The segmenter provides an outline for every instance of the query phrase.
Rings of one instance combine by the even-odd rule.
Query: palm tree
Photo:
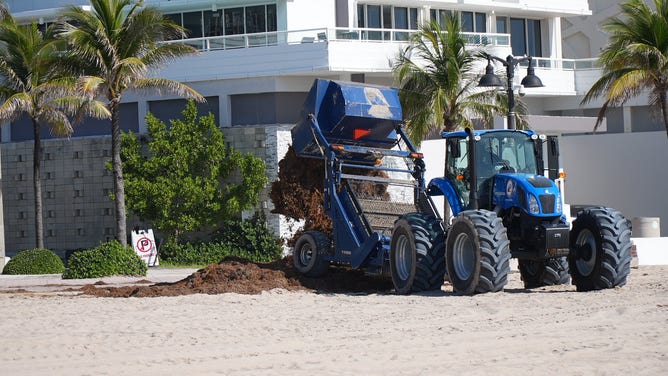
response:
[[[506,114],[508,102],[503,94],[496,91],[483,91],[477,88],[478,76],[475,62],[482,57],[481,52],[471,51],[465,48],[466,40],[461,33],[457,14],[453,13],[445,19],[444,29],[435,20],[422,26],[420,30],[411,37],[409,46],[401,52],[393,66],[393,72],[400,87],[399,95],[407,124],[407,131],[411,139],[418,144],[424,139],[441,131],[451,131],[459,128],[472,127],[474,119],[480,119],[486,124],[492,124],[494,115]],[[518,128],[525,126],[523,118],[518,116]],[[518,113],[523,113],[523,104],[518,104]]]
[[[609,41],[599,57],[598,62],[603,68],[603,74],[592,86],[582,100],[582,105],[602,96],[605,100],[600,109],[594,130],[600,125],[608,108],[623,105],[627,100],[649,90],[650,106],[660,109],[668,136],[668,102],[667,98],[668,86],[668,0],[654,0],[655,12],[642,0],[632,0],[620,4],[624,18],[612,18],[602,28],[609,33]]]
[[[6,14],[0,23],[0,119],[12,121],[25,114],[31,119],[34,133],[33,160],[33,178],[35,217],[35,236],[37,248],[44,248],[43,233],[41,185],[41,138],[40,125],[49,125],[52,133],[58,136],[69,136],[72,131],[72,124],[67,115],[77,112],[98,117],[108,116],[108,111],[103,107],[95,107],[95,103],[72,95],[75,89],[74,80],[57,76],[56,70],[59,54],[56,40],[50,37],[48,30],[45,36],[39,31],[36,24],[28,25],[17,25],[11,15]]]
[[[113,170],[117,238],[123,245],[127,244],[126,231],[126,216],[124,182],[120,152],[120,135],[119,108],[124,92],[129,89],[141,90],[150,89],[170,92],[202,101],[203,97],[195,91],[182,83],[162,78],[150,78],[150,69],[168,61],[196,52],[195,48],[179,43],[161,44],[160,41],[181,38],[184,34],[184,29],[167,19],[154,7],[144,7],[142,1],[134,2],[130,0],[90,0],[91,7],[90,11],[77,7],[71,7],[65,12],[59,36],[68,41],[70,48],[67,58],[74,73],[82,75],[81,82],[84,91],[97,93],[108,101],[107,105],[111,115],[112,161]]]

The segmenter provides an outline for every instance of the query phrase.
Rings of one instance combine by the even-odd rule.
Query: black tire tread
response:
[[[593,220],[600,233],[602,253],[598,267],[588,276],[581,276],[577,270],[575,257],[570,257],[569,264],[573,283],[579,291],[598,290],[624,286],[630,273],[631,253],[631,224],[618,210],[604,207],[591,207],[579,212],[573,224],[573,232],[571,236],[572,244],[574,243],[582,222]]]
[[[444,283],[445,267],[445,256],[444,235],[436,218],[431,215],[420,213],[409,213],[400,217],[397,221],[405,220],[410,224],[411,230],[415,240],[416,254],[416,268],[412,286],[411,285],[410,292],[418,292],[439,290]]]
[[[478,293],[497,292],[502,291],[508,280],[508,275],[510,271],[510,266],[509,261],[511,257],[509,246],[510,242],[507,236],[507,231],[502,222],[501,218],[497,217],[495,213],[487,210],[470,210],[461,212],[458,217],[466,218],[473,224],[478,235],[481,249],[480,272],[478,280],[473,283],[462,290],[460,290],[453,284],[457,292],[468,294],[473,293]]]

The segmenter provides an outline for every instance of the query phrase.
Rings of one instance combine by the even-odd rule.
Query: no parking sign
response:
[[[146,262],[148,266],[158,266],[157,250],[152,229],[133,231],[131,237],[134,250],[140,258]]]

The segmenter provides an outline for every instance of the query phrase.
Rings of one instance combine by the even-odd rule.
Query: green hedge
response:
[[[268,262],[276,260],[281,256],[282,250],[280,238],[276,237],[266,225],[264,216],[260,214],[247,221],[237,220],[226,221],[223,226],[213,237],[212,241],[180,244],[164,244],[160,251],[160,259],[175,265],[192,265],[217,263],[227,257],[236,257],[255,262]]]
[[[63,273],[65,269],[63,261],[54,253],[47,249],[40,249],[38,248],[21,251],[8,262],[3,269],[2,274],[10,275],[33,274],[59,274]]]
[[[73,253],[68,260],[68,266],[66,271],[63,275],[64,279],[95,278],[116,275],[124,275],[145,276],[147,271],[147,264],[134,252],[130,246],[123,247],[120,243],[114,240],[100,245],[94,248]]]

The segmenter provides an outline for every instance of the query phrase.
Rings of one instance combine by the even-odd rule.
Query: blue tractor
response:
[[[296,242],[293,258],[296,269],[309,276],[321,276],[331,264],[345,265],[375,274],[391,276],[396,291],[401,294],[440,289],[446,277],[456,292],[467,294],[501,291],[507,282],[510,257],[516,258],[526,288],[567,283],[571,277],[579,292],[623,286],[630,271],[630,223],[616,210],[600,207],[585,209],[579,212],[571,227],[564,214],[559,190],[554,182],[543,175],[543,147],[546,140],[532,131],[510,130],[493,130],[444,133],[446,149],[445,174],[425,184],[423,160],[402,129],[401,109],[396,89],[363,84],[316,80],[307,98],[301,120],[292,130],[293,146],[299,156],[324,159],[324,208],[334,224],[331,236],[315,231],[307,231]],[[445,221],[438,215],[432,196],[444,195],[450,214]],[[378,171],[374,177],[363,171]]]
[[[617,210],[600,207],[588,208],[579,212],[571,227],[563,210],[560,192],[555,182],[544,176],[543,146],[547,139],[532,131],[512,130],[491,130],[442,133],[446,143],[445,177],[431,180],[428,186],[429,195],[444,195],[452,214],[452,220],[447,230],[446,251],[447,275],[455,290],[467,293],[500,291],[506,283],[510,257],[517,258],[522,279],[526,288],[567,283],[570,278],[579,291],[596,290],[624,285],[630,270],[631,253],[630,224]],[[552,150],[559,148],[555,145],[549,145]]]

